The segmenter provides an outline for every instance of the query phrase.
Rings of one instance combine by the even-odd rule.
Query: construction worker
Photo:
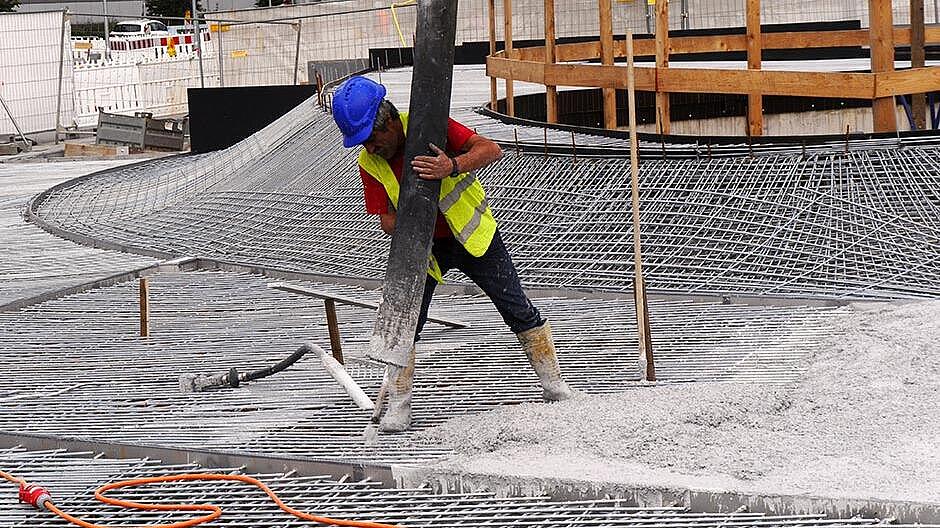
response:
[[[483,189],[473,172],[501,159],[503,153],[497,144],[449,118],[446,144],[443,149],[429,144],[432,155],[416,156],[412,163],[413,170],[419,178],[441,181],[439,208],[434,233],[431,262],[415,337],[416,341],[427,319],[428,310],[436,285],[442,281],[442,275],[452,268],[459,269],[487,294],[508,326],[517,336],[542,385],[544,401],[558,401],[571,398],[572,392],[561,376],[549,325],[524,293],[510,257],[502,241]],[[344,138],[344,147],[363,146],[358,159],[367,213],[379,215],[382,230],[390,235],[394,232],[408,121],[407,113],[400,112],[385,98],[386,88],[364,77],[352,77],[337,89],[333,98],[333,117]],[[381,432],[399,432],[410,428],[415,351],[412,347],[409,363],[389,385],[387,411],[380,425]]]

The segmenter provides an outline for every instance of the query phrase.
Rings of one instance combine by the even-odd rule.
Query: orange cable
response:
[[[216,505],[152,504],[140,503],[107,497],[104,493],[116,489],[148,484],[181,481],[209,481],[214,480],[237,481],[253,485],[265,492],[282,510],[300,519],[329,525],[359,528],[401,528],[395,525],[366,521],[354,521],[318,516],[297,510],[286,505],[271,489],[258,479],[242,475],[206,474],[184,474],[168,476],[134,479],[104,485],[95,490],[95,498],[103,503],[125,508],[149,511],[211,511],[204,516],[172,524],[152,525],[145,528],[187,528],[217,519],[222,515],[222,510]],[[51,511],[65,520],[83,528],[110,528],[105,526],[85,522],[62,511],[49,500],[45,505]],[[0,477],[17,484],[23,484],[26,482],[0,470]]]

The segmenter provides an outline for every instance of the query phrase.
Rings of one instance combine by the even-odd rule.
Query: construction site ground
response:
[[[284,281],[365,302],[379,302],[379,274],[343,273],[329,278],[317,260],[309,274],[295,267],[305,259],[271,236],[285,226],[267,225],[269,232],[239,247],[238,232],[211,215],[264,188],[241,183],[203,203],[194,198],[206,191],[172,176],[155,176],[132,200],[193,201],[180,217],[134,212],[106,188],[86,195],[66,189],[49,197],[42,212],[51,225],[101,241],[98,248],[65,240],[23,219],[30,198],[64,181],[127,163],[119,160],[2,163],[0,178],[0,361],[10,366],[0,398],[0,465],[59,489],[63,503],[115,524],[137,522],[92,504],[92,489],[109,480],[178,471],[248,471],[275,481],[298,507],[417,525],[620,525],[645,514],[663,524],[692,525],[712,511],[712,524],[874,524],[889,516],[905,522],[940,523],[940,354],[940,306],[930,282],[936,260],[889,282],[885,302],[850,302],[841,287],[821,280],[815,295],[796,295],[797,272],[775,296],[655,293],[649,307],[659,383],[639,382],[634,308],[630,293],[604,268],[582,272],[586,281],[614,287],[560,287],[549,284],[566,262],[547,263],[541,273],[533,265],[538,247],[516,244],[524,272],[545,284],[531,289],[533,299],[554,326],[562,370],[581,397],[561,404],[541,405],[539,385],[517,343],[487,299],[460,282],[436,295],[431,313],[469,323],[464,330],[429,324],[418,347],[414,430],[365,445],[361,437],[370,412],[359,410],[317,361],[309,357],[280,374],[233,389],[187,394],[179,390],[179,375],[267,367],[309,340],[324,346],[330,341],[322,301],[269,288],[269,282]],[[370,396],[377,393],[383,371],[364,358],[375,313],[370,308],[337,305],[347,370]],[[214,497],[232,515],[256,515],[259,525],[286,525],[260,497],[245,497],[229,484],[186,488],[186,497]],[[9,526],[62,526],[0,498],[0,521]],[[144,269],[150,284],[151,336],[140,338],[137,275]],[[357,248],[342,240],[333,262],[358,271]],[[301,197],[294,203],[263,203],[257,209],[275,217],[301,211]],[[520,156],[505,162],[542,171],[545,160]],[[116,176],[123,196],[134,196],[128,173]],[[200,163],[221,174],[230,166],[205,156]],[[208,255],[197,233],[199,227],[219,251]],[[896,264],[871,257],[872,274]],[[155,253],[141,256],[133,241],[144,240]],[[892,231],[882,246],[914,235]],[[581,159],[578,166],[604,169],[600,160]],[[244,261],[245,247],[261,255],[258,261]],[[903,300],[890,293],[909,287],[913,294]],[[935,248],[910,246],[935,259]],[[558,195],[549,188],[534,191],[538,197]],[[154,166],[175,169],[177,157]],[[367,252],[371,233],[358,240]],[[762,521],[760,516],[798,516]],[[677,285],[694,280],[677,274]]]

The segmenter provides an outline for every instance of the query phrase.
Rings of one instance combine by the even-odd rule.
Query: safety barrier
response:
[[[99,109],[109,113],[130,114],[138,111],[151,113],[155,117],[166,117],[184,114],[188,111],[187,89],[200,86],[198,61],[192,55],[188,56],[167,57],[135,62],[123,62],[119,60],[88,64],[76,64],[74,74],[75,124],[80,127],[94,127],[97,123]],[[206,86],[218,86],[217,70],[212,60],[204,61]]]

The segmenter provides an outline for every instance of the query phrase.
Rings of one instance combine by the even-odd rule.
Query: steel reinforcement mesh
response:
[[[670,156],[644,156],[640,168],[641,223],[646,279],[651,292],[845,298],[896,298],[937,296],[940,285],[940,147],[923,141],[910,145],[884,140],[793,153],[755,146],[752,155],[707,156],[701,147],[670,147]],[[31,208],[40,220],[55,229],[132,250],[155,250],[175,255],[205,255],[239,262],[321,274],[382,278],[389,245],[376,220],[366,215],[355,161],[357,149],[343,149],[331,118],[310,100],[243,142],[217,153],[167,158],[105,172],[57,187],[34,202]],[[525,286],[629,291],[632,287],[633,257],[629,165],[620,140],[598,138],[608,156],[593,156],[519,152],[509,146],[503,160],[479,172]],[[491,120],[486,133],[508,135],[513,129]],[[564,133],[548,140],[562,142]]]
[[[150,337],[139,338],[138,289],[136,282],[127,282],[53,300],[13,312],[0,312],[0,363],[19,365],[7,374],[7,388],[0,388],[0,433],[325,460],[382,465],[427,463],[451,452],[420,439],[421,432],[454,416],[486,411],[501,405],[541,401],[541,388],[516,339],[484,296],[439,295],[432,306],[432,315],[465,321],[471,327],[457,330],[429,322],[419,342],[415,391],[414,431],[398,435],[380,435],[378,446],[365,446],[361,437],[371,412],[359,409],[314,357],[307,357],[277,375],[231,389],[185,394],[179,387],[180,374],[218,374],[236,366],[241,373],[276,364],[307,339],[328,349],[327,321],[322,301],[269,288],[263,276],[225,272],[167,272],[150,277]],[[649,307],[659,385],[684,382],[742,382],[787,383],[797,380],[805,368],[806,350],[811,350],[830,331],[839,312],[823,306],[756,306],[703,302],[653,300]],[[653,390],[638,384],[636,326],[631,300],[538,298],[532,300],[552,323],[561,367],[572,386],[589,394],[605,394],[625,390]],[[384,367],[363,360],[375,314],[369,309],[338,303],[337,309],[347,370],[372,398],[378,393]],[[380,291],[324,283],[301,283],[308,287],[368,302],[378,301]]]
[[[173,465],[150,459],[110,458],[63,450],[35,451],[14,447],[0,449],[0,468],[48,488],[60,509],[85,521],[114,527],[163,525],[193,519],[194,513],[125,510],[105,505],[93,498],[94,490],[103,484],[141,478],[210,473],[252,476],[262,481],[289,506],[308,513],[346,520],[368,520],[412,527],[549,527],[553,528],[643,526],[666,528],[691,528],[714,526],[733,528],[779,528],[856,527],[884,525],[884,521],[873,518],[834,519],[821,514],[775,515],[748,512],[745,506],[722,512],[691,512],[682,506],[634,507],[629,501],[614,499],[571,501],[556,501],[543,496],[502,497],[486,492],[437,494],[426,488],[388,489],[373,481],[280,473],[250,474],[239,468],[203,467],[195,464]],[[222,508],[224,515],[210,526],[259,527],[320,526],[313,523],[301,522],[282,511],[263,493],[250,485],[226,481],[193,481],[182,483],[163,483],[109,491],[111,497],[145,503],[212,504]],[[0,522],[5,527],[66,527],[71,525],[48,512],[39,512],[15,500],[17,488],[3,481],[0,485]]]

